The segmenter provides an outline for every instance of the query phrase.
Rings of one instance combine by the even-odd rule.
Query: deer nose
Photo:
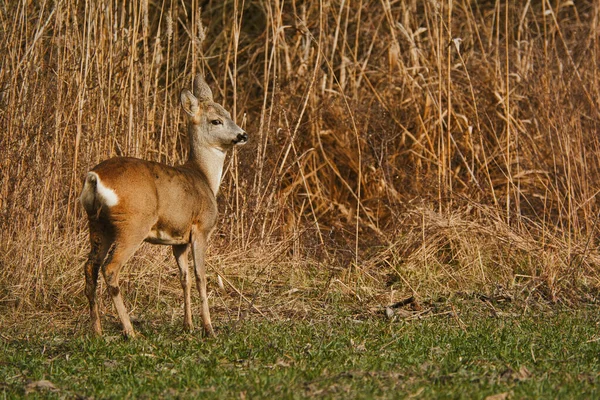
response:
[[[245,132],[238,134],[235,143],[238,144],[245,143],[248,141],[248,137],[246,132]]]

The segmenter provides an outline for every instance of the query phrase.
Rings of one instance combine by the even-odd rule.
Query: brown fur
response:
[[[150,243],[173,245],[189,243],[193,225],[203,231],[209,232],[215,227],[217,216],[217,206],[215,197],[211,190],[203,173],[187,164],[179,167],[170,167],[163,164],[132,158],[119,157],[106,160],[91,170],[97,173],[104,185],[114,190],[119,195],[119,203],[105,212],[104,218],[110,219],[118,232],[121,225],[128,224],[132,220],[140,221],[149,226],[150,232],[143,238]],[[165,232],[173,241],[157,239],[152,233],[157,231]]]

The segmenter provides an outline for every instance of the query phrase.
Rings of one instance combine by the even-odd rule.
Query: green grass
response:
[[[160,325],[158,321],[140,328],[142,336],[130,342],[107,333],[103,338],[73,337],[66,333],[47,332],[44,336],[5,331],[0,347],[0,398],[24,397],[28,383],[43,380],[51,381],[57,390],[30,389],[29,397],[72,398],[299,398],[313,397],[334,398],[482,398],[507,392],[510,398],[595,398],[599,397],[600,351],[597,310],[556,311],[524,315],[511,314],[498,318],[470,309],[455,317],[445,314],[417,320],[387,320],[382,316],[371,316],[360,321],[340,314],[328,320],[270,322],[252,319],[238,324],[222,322],[216,339],[203,339],[197,334],[184,334],[177,325]]]

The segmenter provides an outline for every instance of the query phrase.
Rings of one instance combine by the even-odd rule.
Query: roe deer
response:
[[[124,334],[129,338],[135,335],[119,289],[119,273],[122,267],[144,241],[154,244],[171,245],[180,271],[180,280],[184,294],[184,329],[192,330],[190,282],[188,274],[188,255],[191,248],[195,270],[196,283],[201,299],[202,324],[206,335],[215,336],[211,322],[207,297],[205,265],[205,253],[208,239],[216,224],[217,216],[216,195],[220,184],[226,151],[236,145],[247,143],[247,135],[231,118],[230,114],[220,105],[213,101],[212,92],[201,74],[195,77],[193,84],[193,93],[186,89],[181,92],[181,104],[188,117],[189,157],[185,164],[173,167],[160,163],[125,157],[115,157],[98,164],[86,176],[80,200],[88,216],[91,250],[85,266],[86,287],[85,292],[89,302],[92,329],[97,335],[102,333],[96,297],[98,275],[101,270],[122,324]]]

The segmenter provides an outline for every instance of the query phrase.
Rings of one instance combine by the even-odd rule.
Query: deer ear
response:
[[[185,112],[191,116],[195,116],[199,110],[199,105],[198,100],[189,90],[185,89],[181,93],[181,103],[182,107],[185,111]]]
[[[210,88],[206,82],[203,75],[199,73],[195,77],[193,83],[193,92],[197,99],[201,102],[213,101],[213,96],[212,92]]]

